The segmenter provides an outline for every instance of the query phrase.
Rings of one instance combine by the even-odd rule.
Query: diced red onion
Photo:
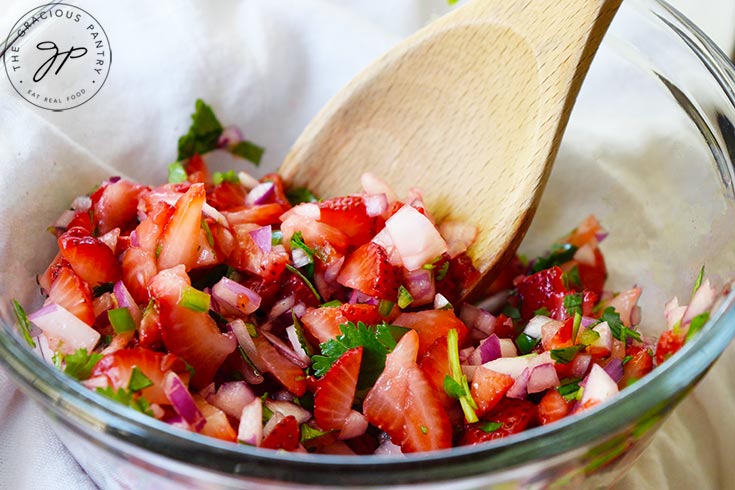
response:
[[[465,364],[461,364],[460,366],[463,374],[464,374],[467,379],[469,383],[471,383],[473,378],[476,371],[480,366]]]
[[[345,261],[345,257],[343,256],[338,259],[331,262],[327,267],[324,274],[324,280],[330,283],[334,283]]]
[[[191,427],[179,414],[174,414],[173,414],[162,421],[174,427],[185,430],[191,431]]]
[[[617,358],[611,358],[604,367],[605,371],[615,383],[619,383],[623,376],[624,372],[624,368],[623,364],[621,360]]]
[[[293,294],[289,296],[280,300],[274,304],[270,311],[268,315],[268,319],[270,320],[274,319],[291,310],[295,303],[295,297]]]
[[[541,315],[537,315],[530,319],[523,331],[523,333],[531,337],[536,339],[541,338],[542,334],[542,327],[548,322],[552,320],[552,319],[546,316]]]
[[[591,329],[595,331],[600,335],[597,339],[590,344],[590,348],[597,349],[604,351],[607,351],[607,353],[602,352],[602,357],[607,357],[612,350],[612,345],[613,337],[612,332],[607,322],[601,322]]]
[[[248,358],[259,371],[264,372],[268,371],[268,367],[260,356],[243,320],[240,318],[229,323],[228,326],[235,335],[238,343],[245,353]]]
[[[374,452],[373,455],[384,456],[390,456],[403,455],[402,451],[401,446],[394,444],[390,439],[386,439]]]
[[[294,395],[287,390],[278,390],[273,393],[271,398],[274,400],[283,401],[287,401],[291,402],[294,401]]]
[[[412,207],[404,205],[385,222],[385,229],[389,234],[392,242],[399,255],[404,266],[409,270],[415,270],[420,268],[425,264],[447,251],[447,244],[439,232],[429,218]]]
[[[681,321],[687,308],[687,305],[679,305],[678,299],[679,298],[675,297],[666,304],[664,310],[664,314],[665,316],[667,329],[671,329],[677,323]]]
[[[434,281],[434,274],[428,270],[421,268],[413,271],[409,271],[406,275],[405,286],[413,298],[411,305],[413,307],[423,306],[432,302],[436,293]]]
[[[466,363],[469,359],[469,358],[475,350],[474,346],[471,346],[464,348],[459,351],[459,358],[461,363]]]
[[[501,352],[500,339],[494,333],[483,340],[482,340],[478,346],[470,356],[468,360],[471,365],[481,365],[501,357]]]
[[[258,397],[249,403],[244,407],[240,416],[240,421],[238,429],[238,441],[254,446],[260,446],[263,437],[262,410],[262,401]]]
[[[388,207],[388,200],[384,192],[379,194],[368,194],[363,197],[363,199],[366,209],[366,214],[370,217],[381,216],[387,211]]]
[[[241,381],[223,383],[216,392],[205,397],[208,402],[221,410],[231,417],[236,418],[240,417],[245,406],[257,398],[246,382]]]
[[[496,317],[487,311],[483,309],[465,302],[461,309],[459,317],[466,326],[470,329],[471,333],[479,332],[478,337],[481,338],[491,335],[494,331],[496,326]]]
[[[711,285],[709,280],[705,279],[692,297],[690,302],[682,318],[682,326],[687,326],[693,318],[709,310],[714,302],[716,295],[716,291]]]
[[[215,220],[219,224],[223,226],[228,226],[228,222],[225,216],[216,209],[209,204],[204,201],[202,208],[202,213],[207,216]]]
[[[254,291],[226,277],[225,276],[212,287],[212,297],[216,299],[218,305],[230,314],[241,314],[248,315],[259,309],[261,302],[261,296]]]
[[[218,148],[226,148],[230,146],[235,145],[243,141],[243,136],[241,130],[236,126],[232,125],[224,128],[218,140],[217,145]]]
[[[556,387],[560,385],[560,381],[553,363],[545,363],[533,367],[530,372],[527,387],[527,391],[529,394],[541,392],[550,388]]]
[[[310,359],[308,355],[301,344],[295,325],[291,325],[286,328],[286,334],[295,354],[305,363],[310,363]]]
[[[518,354],[518,352],[514,342],[512,339],[503,338],[499,340],[500,345],[501,357],[516,357]]]
[[[120,228],[115,228],[98,237],[100,241],[101,241],[107,245],[114,254],[117,248],[117,244],[120,234]]]
[[[577,261],[585,265],[594,266],[596,263],[595,251],[594,247],[590,244],[585,244],[578,248],[573,257]]]
[[[298,318],[300,318],[305,314],[306,310],[306,306],[304,303],[300,302],[294,305],[292,309],[292,313]]]
[[[78,196],[72,201],[71,208],[75,211],[83,211],[81,212],[87,211],[91,208],[92,204],[91,198],[88,196]]]
[[[300,268],[312,263],[312,260],[303,249],[297,247],[293,247],[291,250],[292,261],[295,268]]]
[[[446,307],[451,305],[451,304],[447,298],[443,295],[441,293],[437,293],[436,295],[435,293],[434,299],[433,306],[434,304],[434,309],[442,309]]]
[[[448,246],[447,253],[451,259],[467,251],[468,247],[477,239],[478,230],[476,226],[466,222],[446,220],[441,223],[439,227],[439,232],[445,240]]]
[[[107,375],[101,375],[99,376],[91,377],[81,382],[87,388],[94,391],[98,388],[106,388],[110,386],[110,381]]]
[[[46,337],[60,342],[63,353],[70,354],[81,348],[85,348],[90,353],[97,344],[101,336],[98,332],[61,306],[55,303],[50,303],[28,316],[28,319],[41,329]]]
[[[504,290],[496,293],[486,298],[477,305],[478,307],[491,313],[492,314],[500,312],[501,308],[505,305],[510,294],[510,290]]]
[[[197,406],[187,387],[181,380],[176,373],[170,371],[164,376],[163,385],[163,389],[165,394],[175,411],[197,432],[201,430],[206,424],[206,420],[204,416]]]
[[[139,247],[140,243],[137,232],[136,230],[132,230],[129,236],[130,238],[130,243],[132,247]]]
[[[279,412],[274,412],[273,414],[263,428],[263,434],[266,438],[272,430],[286,417]]]
[[[355,410],[351,410],[339,434],[338,438],[341,440],[346,440],[363,435],[366,431],[369,425],[366,417],[360,412]]]
[[[553,346],[553,339],[559,329],[563,327],[564,323],[560,321],[556,320],[549,320],[542,325],[541,330],[541,344],[545,350],[551,350]]]
[[[586,328],[593,324],[597,323],[598,321],[597,319],[592,317],[582,316],[581,321],[581,326]]]
[[[137,328],[140,324],[142,317],[142,311],[122,281],[121,280],[116,282],[113,288],[113,292],[119,306],[128,308]]]
[[[247,189],[252,189],[259,184],[259,181],[254,177],[244,171],[240,171],[238,174],[238,178],[241,185],[243,185]]]
[[[605,401],[616,395],[619,391],[617,384],[607,373],[604,369],[597,364],[593,364],[590,372],[580,385],[583,383],[584,388],[580,402],[578,406],[578,410],[585,410]]]
[[[510,398],[525,399],[527,395],[527,388],[529,379],[530,371],[528,367],[526,367],[515,380],[515,381],[511,388],[507,391],[506,396]]]
[[[68,210],[63,211],[51,226],[60,231],[65,231],[69,224],[75,217],[75,212],[71,210],[67,209]]]
[[[275,413],[279,413],[286,417],[292,414],[299,424],[304,423],[311,419],[311,413],[307,410],[290,401],[286,401],[266,399],[265,406]]]
[[[380,302],[375,298],[365,294],[357,290],[353,290],[353,291],[347,303],[354,304],[371,304],[376,305]]]
[[[370,195],[384,194],[389,203],[397,200],[397,196],[388,183],[373,173],[366,172],[361,175],[361,184],[365,192]]]
[[[272,230],[271,225],[267,225],[256,229],[249,232],[250,236],[258,247],[260,251],[266,254],[272,252]]]
[[[489,362],[483,365],[483,366],[496,372],[509,375],[515,379],[519,377],[524,370],[528,368],[530,360],[535,356],[523,356],[521,357],[502,357]]]
[[[252,206],[264,204],[270,201],[275,195],[275,186],[273,182],[263,182],[254,187],[248,194],[245,201],[246,206]]]
[[[310,359],[305,360],[295,352],[292,348],[288,346],[276,336],[267,331],[262,330],[261,333],[285,358],[300,368],[304,369],[310,365],[311,363]]]
[[[632,310],[636,305],[641,293],[641,288],[637,286],[620,293],[605,304],[606,307],[613,307],[620,316],[621,321],[625,326],[630,327],[632,326]]]
[[[602,242],[608,235],[609,233],[605,231],[600,231],[596,233],[595,234],[595,238],[598,243]]]
[[[572,376],[577,378],[585,376],[588,370],[591,363],[592,358],[590,354],[584,353],[578,353],[571,362],[570,367],[570,373]]]

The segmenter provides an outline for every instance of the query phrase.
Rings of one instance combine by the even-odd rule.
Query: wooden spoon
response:
[[[413,185],[423,189],[437,222],[449,219],[472,223],[479,227],[478,238],[468,252],[484,278],[465,292],[465,296],[489,282],[506,259],[511,257],[529,226],[557,152],[570,112],[592,59],[622,0],[474,0],[429,25],[388,52],[357,76],[328,103],[298,138],[280,169],[285,179],[295,186],[307,186],[322,198],[360,191],[360,176],[368,170],[385,179],[402,197]]]

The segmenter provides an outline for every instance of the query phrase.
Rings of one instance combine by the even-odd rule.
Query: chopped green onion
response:
[[[579,335],[579,343],[586,346],[593,344],[596,340],[600,338],[600,334],[596,331],[591,329],[587,329]]]
[[[463,386],[447,374],[444,379],[443,384],[443,388],[447,395],[453,398],[458,399],[468,394],[465,390]]]
[[[709,312],[704,312],[694,317],[691,321],[685,340],[685,343],[688,342],[699,332],[709,319]]]
[[[129,383],[128,388],[131,393],[135,393],[153,385],[153,381],[144,374],[137,366],[133,366]]]
[[[464,413],[465,419],[467,423],[473,423],[479,421],[476,412],[477,406],[474,400],[471,396],[466,376],[462,372],[459,359],[458,334],[456,329],[451,329],[448,333],[447,338],[450,376],[455,382],[461,386],[465,394],[459,398],[460,404]]]
[[[341,300],[335,299],[328,302],[321,304],[321,307],[325,307],[329,308],[334,307],[340,307],[342,304]]]
[[[576,399],[578,394],[580,391],[579,383],[582,378],[576,378],[570,380],[566,383],[558,387],[557,390],[562,396],[566,401],[571,401]]]
[[[390,315],[395,303],[391,301],[382,299],[379,301],[378,308],[379,314],[384,317]]]
[[[628,363],[629,361],[633,359],[633,356],[631,355],[626,355],[622,360],[622,365],[624,365]]]
[[[525,333],[521,333],[516,339],[516,344],[522,356],[529,353],[537,346],[540,341],[540,338],[535,338]]]
[[[692,298],[701,285],[704,277],[705,270],[705,266],[703,265],[702,265],[699,272],[694,284],[690,298],[691,296]]]
[[[402,285],[398,288],[398,301],[397,301],[399,308],[403,309],[407,307],[412,303],[414,299],[408,290]]]
[[[576,340],[581,322],[582,318],[580,312],[575,310],[574,314],[572,330],[572,342],[576,342]]]
[[[209,294],[202,292],[190,286],[183,290],[179,305],[196,312],[205,312],[209,310],[211,298]]]
[[[18,301],[12,298],[12,303],[14,312],[18,323],[18,328],[22,336],[29,345],[34,348],[37,346],[31,335],[31,325],[24,310]]]
[[[168,166],[168,183],[179,183],[186,182],[188,177],[183,165],[179,162],[174,162]]]
[[[116,333],[121,333],[133,331],[137,328],[129,310],[127,307],[121,307],[119,308],[111,309],[107,311],[107,314],[109,321]]]
[[[502,427],[504,425],[500,422],[485,421],[487,422],[480,423],[478,426],[482,431],[486,433],[490,433],[495,431]]]

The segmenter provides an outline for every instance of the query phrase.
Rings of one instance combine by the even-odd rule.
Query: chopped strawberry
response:
[[[317,307],[320,302],[301,277],[294,274],[288,274],[280,294],[284,297],[294,296],[294,301],[297,303],[302,303],[307,306],[313,307]]]
[[[320,343],[326,342],[330,339],[336,338],[340,333],[339,326],[349,321],[339,307],[321,307],[319,308],[309,308],[301,318],[301,321],[307,332]]]
[[[52,273],[55,278],[49,289],[47,302],[58,304],[73,314],[88,325],[93,325],[95,317],[92,300],[92,295],[89,286],[77,275],[66,261],[63,261],[55,266],[55,271]]]
[[[203,184],[193,184],[186,193],[176,202],[175,211],[166,225],[159,241],[160,253],[157,254],[157,264],[160,269],[166,269],[183,264],[188,272],[195,264],[198,256],[197,239],[201,227],[202,213],[202,207],[205,201],[205,190]]]
[[[376,325],[382,322],[383,320],[379,313],[377,305],[365,304],[354,304],[344,303],[339,308],[347,320],[354,323],[361,322],[365,323],[367,325]]]
[[[314,399],[314,417],[318,425],[325,430],[341,430],[352,408],[362,359],[363,347],[359,347],[346,351],[330,368],[324,376],[318,383]]]
[[[445,296],[452,304],[459,300],[461,292],[473,286],[480,279],[480,273],[474,266],[471,259],[465,251],[459,255],[449,260],[449,264],[446,273],[442,279],[436,281],[436,288],[437,292]],[[435,264],[435,271],[440,269],[445,261],[440,261]],[[446,260],[446,254],[443,259]]]
[[[488,296],[490,296],[501,291],[507,290],[512,288],[514,279],[523,274],[526,268],[517,255],[514,255],[509,262],[504,265],[487,291]]]
[[[497,439],[523,431],[535,424],[536,418],[537,408],[535,404],[527,400],[516,399],[512,398],[503,398],[496,407],[484,416],[481,422],[469,425],[465,428],[465,432],[461,440],[460,445],[470,445]],[[503,424],[496,429],[488,432],[485,431],[486,422],[495,422]]]
[[[39,275],[37,278],[38,283],[42,289],[42,294],[47,294],[53,281],[56,279],[58,272],[58,266],[61,262],[65,262],[60,252],[59,251],[46,269],[43,274]]]
[[[607,271],[604,257],[599,249],[600,248],[594,247],[594,264],[589,264],[582,262],[575,261],[578,269],[580,281],[584,289],[590,290],[601,296],[603,291],[605,282],[607,278]]]
[[[140,346],[148,349],[157,350],[161,348],[163,344],[161,332],[160,316],[155,308],[151,307],[146,309],[143,313],[140,326],[138,330],[138,337]]]
[[[247,193],[244,187],[238,183],[224,181],[215,186],[209,194],[207,200],[210,205],[221,211],[225,211],[244,206]]]
[[[213,236],[210,230],[205,230],[204,225],[206,223],[208,229],[210,222],[207,220],[202,220],[202,226],[199,231],[197,238],[197,249],[198,253],[196,261],[192,268],[193,269],[210,268],[223,262],[223,257],[216,252]]]
[[[154,384],[144,389],[140,392],[149,402],[160,404],[171,404],[163,390],[163,379],[167,371],[172,371],[176,373],[183,379],[188,379],[188,374],[185,363],[179,358],[172,354],[165,354],[140,347],[135,348],[118,350],[103,357],[95,366],[91,373],[92,377],[106,376],[110,386],[116,390],[120,388],[128,389],[133,370],[135,367]]]
[[[192,185],[186,181],[182,183],[168,183],[154,188],[147,192],[143,193],[139,200],[137,209],[138,215],[141,220],[146,216],[151,213],[158,203],[163,201],[173,206],[189,189]]]
[[[98,199],[94,202],[93,209],[97,232],[101,235],[115,228],[123,230],[128,230],[136,224],[138,199],[144,192],[149,191],[148,187],[134,183],[124,179],[120,179],[116,182],[107,184],[103,189]]]
[[[67,229],[75,227],[79,227],[85,229],[90,235],[95,233],[95,224],[92,217],[94,212],[91,208],[87,210],[79,210],[75,212],[74,216],[71,221],[67,225]]]
[[[494,333],[500,338],[506,338],[515,339],[517,335],[516,329],[512,319],[501,313],[497,317],[495,325],[495,329]]]
[[[684,332],[678,332],[673,329],[671,330],[667,330],[662,333],[658,340],[656,350],[656,361],[657,365],[661,364],[672,355],[676,353],[684,345],[686,336]]]
[[[293,451],[300,445],[300,432],[298,422],[293,415],[288,415],[278,422],[268,434],[264,438],[260,447],[277,450],[282,449],[288,451]]]
[[[185,165],[185,170],[187,174],[187,181],[191,183],[201,183],[205,184],[211,181],[208,167],[202,156],[199,154],[193,154],[187,161]]]
[[[446,410],[456,404],[456,400],[448,395],[444,389],[444,379],[449,373],[449,363],[448,344],[446,336],[442,336],[433,343],[420,359],[419,366],[427,380],[433,388],[435,393],[439,398],[442,405]]]
[[[257,350],[268,368],[267,371],[276,379],[291,393],[296,396],[303,396],[306,390],[306,376],[303,369],[299,368],[286,358],[262,335],[252,338]]]
[[[405,312],[400,314],[393,322],[393,324],[413,329],[418,333],[419,341],[419,355],[423,355],[436,340],[441,337],[446,336],[450,329],[457,329],[460,346],[466,338],[468,330],[464,323],[456,316],[453,310],[426,310],[417,312]]]
[[[227,226],[216,223],[210,223],[209,226],[214,243],[214,247],[217,254],[225,261],[230,257],[236,246],[235,239],[233,234]]]
[[[270,281],[277,281],[285,269],[290,257],[282,245],[274,246],[268,253],[260,249],[250,234],[250,232],[261,227],[254,224],[245,224],[243,225],[237,225],[233,227],[235,242],[235,247],[229,259],[229,263],[235,268],[249,272]]]
[[[150,280],[158,273],[154,253],[137,247],[131,247],[122,255],[122,278],[123,282],[135,300],[139,304],[145,304],[149,301],[148,285]]]
[[[557,319],[562,319],[566,318],[566,311],[564,310],[563,301],[568,292],[564,285],[562,277],[563,272],[559,267],[555,266],[525,277],[517,286],[517,292],[521,302],[520,307],[521,318],[526,321],[533,317],[536,310],[545,308],[551,313],[551,317]]]
[[[506,393],[513,385],[515,381],[512,376],[505,374],[496,372],[483,366],[479,366],[475,371],[472,379],[471,390],[471,394],[478,407],[476,411],[477,415],[481,417],[492,409],[499,403]]]
[[[135,229],[134,233],[136,242],[132,245],[139,247],[152,253],[155,253],[162,233],[167,224],[175,212],[176,208],[164,201],[159,201]]]
[[[301,232],[305,244],[313,250],[319,250],[317,258],[321,257],[327,260],[319,260],[325,263],[332,263],[335,258],[329,256],[329,252],[335,255],[341,256],[347,249],[349,242],[346,234],[339,229],[324,223],[296,214],[292,214],[287,216],[281,224],[281,230],[283,234],[283,244],[290,244],[290,240],[296,232]]]
[[[392,301],[396,301],[398,289],[402,280],[402,272],[400,268],[391,264],[385,251],[379,244],[368,242],[358,248],[346,258],[345,262],[337,278],[337,282],[346,287],[358,290],[364,294],[381,299]]]
[[[151,296],[157,301],[160,318],[162,339],[168,351],[182,358],[195,369],[191,384],[199,389],[211,382],[215,374],[228,355],[235,350],[237,343],[234,338],[221,334],[214,320],[205,312],[194,311],[179,304],[183,290],[190,285],[189,279],[184,270],[184,265],[159,272],[151,281],[150,286]]]
[[[79,277],[93,287],[106,282],[114,282],[121,278],[121,268],[113,252],[105,243],[90,235],[85,229],[76,227],[68,230],[58,238],[58,244],[62,257],[68,261],[72,268]]]
[[[554,422],[563,418],[569,414],[573,402],[565,400],[558,390],[554,389],[548,390],[539,403],[538,408],[538,419],[541,424],[545,425]]]
[[[275,173],[269,173],[261,178],[260,182],[273,182],[274,186],[274,202],[279,203],[287,209],[291,207],[290,203],[286,195],[284,183],[282,178],[279,174]]]
[[[369,217],[362,197],[357,195],[351,195],[331,199],[318,203],[321,213],[319,221],[338,229],[345,233],[353,246],[359,246],[371,240],[375,233],[376,224],[374,218]]]
[[[404,434],[401,443],[401,448],[404,453],[444,449],[452,447],[452,426],[440,400],[436,395],[431,385],[420,370],[415,365],[408,369],[407,380],[408,391],[404,411]]]
[[[619,383],[619,387],[625,387],[635,382],[653,370],[653,356],[649,349],[643,346],[628,345],[626,349],[626,355],[631,357],[624,365],[624,373],[622,378]]]
[[[272,225],[278,224],[280,216],[287,210],[283,205],[276,203],[269,203],[267,204],[257,205],[249,207],[242,206],[231,208],[223,213],[230,225],[233,226],[240,224],[257,224],[261,226]]]

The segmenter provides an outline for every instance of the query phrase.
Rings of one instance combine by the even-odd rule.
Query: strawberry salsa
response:
[[[436,224],[417,188],[401,199],[375,175],[362,176],[362,193],[318,201],[306,189],[289,189],[276,173],[257,180],[244,172],[210,173],[202,154],[219,147],[259,160],[261,151],[230,128],[223,129],[208,107],[199,100],[191,131],[179,141],[179,163],[170,166],[170,182],[155,188],[119,178],[110,178],[89,195],[78,197],[52,228],[59,252],[38,280],[46,299],[43,307],[29,315],[14,301],[21,333],[55,365],[96,392],[174,426],[225,440],[264,448],[336,454],[396,454],[441,449],[493,440],[582,412],[608,400],[671,356],[705,324],[718,294],[700,272],[688,306],[673,300],[664,308],[667,328],[657,340],[644,337],[636,328],[640,320],[638,286],[615,294],[605,289],[606,265],[599,244],[606,236],[596,218],[589,217],[535,261],[515,256],[487,291],[487,300],[477,305],[459,302],[458,292],[474,283],[479,275],[467,253],[477,232],[474,226],[455,222]]]

